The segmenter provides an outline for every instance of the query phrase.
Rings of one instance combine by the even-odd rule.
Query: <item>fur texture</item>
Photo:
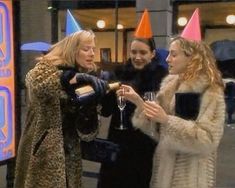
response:
[[[225,107],[223,89],[210,87],[208,80],[203,75],[195,80],[181,82],[178,76],[172,75],[168,75],[162,83],[161,89],[157,97],[157,101],[164,109],[169,116],[169,121],[163,125],[156,124],[156,127],[160,127],[160,133],[156,132],[155,139],[159,140],[159,144],[155,152],[153,170],[151,182],[151,188],[211,188],[215,187],[215,176],[216,154],[219,143],[223,134],[223,129],[225,117]],[[175,92],[196,92],[201,93],[201,102],[199,114],[195,121],[180,118],[174,115],[175,99]],[[147,134],[149,127],[148,121],[141,112],[138,108],[133,118],[133,124]]]
[[[84,136],[88,140],[94,139],[98,131],[97,128],[89,136],[88,134],[84,135],[80,132],[79,137],[76,131],[82,122],[80,121],[75,121],[75,117],[81,116],[80,111],[72,110],[77,106],[72,106],[68,103],[66,108],[62,103],[62,101],[70,101],[65,93],[62,89],[60,82],[60,77],[61,71],[50,63],[42,61],[37,64],[26,76],[26,85],[29,97],[28,110],[25,128],[19,144],[16,166],[16,177],[14,187],[19,188],[63,188],[67,187],[76,188],[81,188],[82,184],[81,180],[82,176],[82,169],[80,145],[80,139]],[[87,119],[84,117],[80,117],[80,119]],[[93,110],[89,113],[92,114]],[[82,107],[76,107],[79,109]],[[98,122],[93,122],[94,124]]]

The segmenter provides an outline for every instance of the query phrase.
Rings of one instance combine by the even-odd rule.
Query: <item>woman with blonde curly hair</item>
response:
[[[107,83],[90,74],[96,74],[96,67],[94,63],[95,40],[95,36],[93,32],[89,30],[81,30],[70,35],[52,46],[46,55],[36,58],[36,66],[27,73],[25,81],[28,94],[28,107],[24,131],[20,140],[17,157],[14,188],[82,188],[82,165],[80,145],[80,140],[90,141],[94,139],[98,132],[97,106],[99,98],[106,94]],[[85,103],[77,98],[75,92],[75,88],[80,87],[87,84],[91,85],[95,91],[95,95]]]
[[[181,37],[176,37],[171,41],[167,61],[169,65],[169,75],[162,82],[160,91],[158,92],[156,101],[143,101],[140,97],[130,86],[124,85],[122,86],[125,90],[124,94],[118,89],[118,95],[123,95],[128,100],[134,103],[137,107],[132,120],[135,127],[141,130],[148,135],[150,131],[150,121],[154,122],[155,128],[155,134],[154,139],[159,141],[153,160],[153,169],[151,181],[151,188],[215,188],[216,153],[222,136],[225,117],[224,87],[220,73],[216,67],[215,60],[211,50],[205,43],[188,40]]]
[[[205,71],[205,73],[208,77],[212,86],[219,85],[223,86],[223,82],[221,77],[221,73],[218,70],[216,65],[216,61],[214,57],[213,53],[209,46],[207,45],[202,41],[200,43],[187,40],[181,37],[176,37],[170,42],[172,43],[175,41],[179,41],[176,43],[178,43],[181,49],[185,54],[185,56],[193,56],[191,60],[188,64],[186,70],[182,75],[182,79],[187,80],[192,79],[198,76],[200,73]]]

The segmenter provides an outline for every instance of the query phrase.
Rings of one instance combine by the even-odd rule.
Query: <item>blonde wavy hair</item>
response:
[[[63,39],[52,46],[49,50],[47,54],[41,57],[36,58],[37,61],[48,61],[57,66],[62,66],[75,67],[79,69],[85,69],[83,68],[78,66],[76,62],[76,56],[78,51],[81,47],[81,45],[85,42],[89,42],[95,40],[95,34],[90,30],[82,30],[71,34],[67,36]],[[97,67],[94,62],[94,69],[92,70],[86,70],[89,71],[94,71],[98,68]]]
[[[188,40],[181,37],[176,37],[169,43],[176,42],[180,45],[181,49],[184,53],[187,56],[191,56],[191,60],[189,63],[185,72],[182,76],[182,80],[187,80],[194,79],[202,75],[206,75],[207,76],[212,87],[215,86],[219,86],[223,88],[224,88],[224,85],[222,79],[221,74],[217,67],[215,58],[213,53],[209,46],[204,42],[202,40],[201,42],[193,41]]]

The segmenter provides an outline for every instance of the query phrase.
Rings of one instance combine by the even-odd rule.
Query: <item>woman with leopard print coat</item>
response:
[[[25,128],[19,144],[16,168],[16,176],[14,186],[16,188],[82,188],[82,170],[80,144],[80,139],[88,141],[94,139],[98,132],[97,107],[98,103],[96,99],[100,98],[105,92],[107,85],[105,81],[101,80],[94,76],[88,75],[92,72],[96,71],[94,60],[95,37],[92,31],[81,30],[66,37],[61,41],[52,46],[49,52],[44,56],[37,58],[37,64],[26,76],[26,85],[28,93],[28,109]],[[77,86],[89,82],[95,91],[95,95],[90,102],[83,103],[77,100],[74,90]]]

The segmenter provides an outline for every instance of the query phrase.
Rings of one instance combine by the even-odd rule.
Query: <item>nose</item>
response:
[[[166,59],[166,61],[169,65],[170,61],[170,54],[169,54]]]
[[[135,57],[135,59],[141,59],[141,56],[138,52]]]
[[[89,51],[92,56],[96,55],[95,54],[95,50],[92,48],[91,47]]]

